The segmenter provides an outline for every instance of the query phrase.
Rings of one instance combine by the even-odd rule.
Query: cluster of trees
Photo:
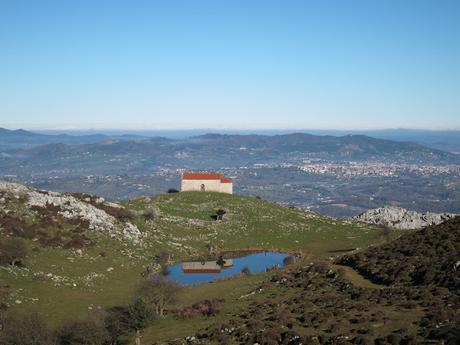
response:
[[[3,319],[0,332],[0,344],[3,345],[120,345],[125,343],[119,337],[123,334],[130,331],[133,327],[128,316],[123,320],[113,318],[114,312],[110,311],[105,314],[94,315],[88,319],[76,321],[67,321],[55,330],[51,330],[43,319],[37,314],[33,314],[15,318],[11,317]],[[117,322],[124,322],[123,324]]]

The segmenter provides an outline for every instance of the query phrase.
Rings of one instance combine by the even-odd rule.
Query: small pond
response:
[[[263,252],[261,253],[251,254],[244,256],[230,259],[226,259],[228,264],[230,261],[232,265],[228,267],[224,267],[218,272],[201,273],[199,269],[194,272],[184,272],[185,265],[190,264],[194,264],[198,266],[202,263],[182,263],[171,266],[168,269],[169,272],[168,277],[172,280],[183,286],[188,285],[192,285],[210,283],[223,278],[234,276],[240,274],[243,268],[247,267],[252,275],[263,272],[267,269],[275,266],[280,267],[284,266],[283,260],[290,255],[276,252]],[[214,262],[207,262],[212,265]]]

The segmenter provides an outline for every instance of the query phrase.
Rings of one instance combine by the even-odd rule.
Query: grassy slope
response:
[[[14,314],[39,310],[54,326],[66,319],[84,317],[99,308],[126,303],[130,299],[143,270],[156,254],[163,250],[170,251],[175,262],[205,255],[207,242],[227,248],[239,248],[259,246],[290,250],[302,250],[308,259],[324,258],[333,255],[334,251],[365,246],[382,241],[377,231],[361,225],[350,224],[342,221],[276,205],[256,198],[213,193],[186,192],[132,200],[124,204],[136,212],[135,222],[145,235],[145,246],[137,247],[129,243],[98,237],[96,246],[82,251],[81,255],[76,251],[47,248],[29,252],[26,269],[0,269],[0,284],[10,284],[16,291],[10,300]],[[238,297],[246,293],[259,283],[262,276],[237,279],[207,286],[184,288],[181,294],[180,304],[187,304],[213,296],[225,296],[227,301],[223,307],[222,317],[243,305]],[[147,339],[164,339],[164,328],[176,325],[174,336],[190,334],[190,329],[198,326],[199,319],[189,322],[166,319],[147,331]],[[210,217],[219,207],[228,210],[223,221],[214,221]],[[36,272],[51,273],[58,277],[56,282],[51,278],[39,279],[33,278]],[[152,210],[156,213],[153,221],[145,221],[142,215],[146,210]],[[32,240],[29,246],[37,247]],[[99,255],[102,250],[107,256]]]
[[[161,195],[152,199],[144,198],[134,200],[128,203],[128,207],[141,211],[150,209],[159,213],[154,222],[155,230],[163,238],[155,238],[159,243],[169,245],[172,251],[177,253],[178,257],[203,254],[206,252],[205,244],[210,243],[226,248],[265,247],[290,250],[300,250],[312,258],[322,258],[330,256],[337,251],[353,248],[366,246],[381,240],[378,232],[368,227],[350,223],[304,211],[284,207],[265,201],[250,197],[214,193],[187,192],[183,193]],[[227,211],[223,221],[213,221],[211,217],[219,207]],[[137,223],[140,228],[146,227],[144,223]]]

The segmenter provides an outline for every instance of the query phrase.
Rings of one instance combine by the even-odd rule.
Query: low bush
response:
[[[283,264],[286,266],[290,265],[294,263],[295,263],[295,257],[291,255],[287,256],[283,259]]]
[[[52,333],[43,319],[37,314],[32,314],[22,317],[21,319],[11,318],[7,318],[2,321],[2,328],[0,331],[0,345],[55,345],[56,343]]]
[[[71,239],[64,244],[64,248],[68,249],[71,248],[80,249],[93,245],[92,240],[83,234],[77,233],[72,235]]]
[[[82,321],[70,321],[63,324],[57,331],[57,340],[59,345],[89,345],[104,344],[110,340],[110,336],[103,321],[99,319],[90,319]]]
[[[28,250],[25,240],[21,238],[7,238],[2,240],[0,243],[0,265],[13,265],[11,266],[19,265],[23,265],[23,261],[27,254]]]
[[[150,221],[154,220],[155,216],[155,214],[153,210],[148,210],[143,213],[143,217],[145,221]]]
[[[241,271],[242,274],[246,275],[250,275],[251,273],[248,267],[246,265]]]
[[[197,316],[212,316],[216,315],[220,312],[221,304],[224,300],[220,299],[213,299],[209,300],[207,299],[196,303],[191,306],[187,306],[177,310],[173,311],[175,315],[179,318],[184,319],[191,318]]]

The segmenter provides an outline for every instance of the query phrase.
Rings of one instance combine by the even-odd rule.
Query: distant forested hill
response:
[[[362,135],[332,136],[321,136],[299,133],[269,136],[265,135],[232,135],[210,134],[181,139],[126,137],[109,137],[101,135],[81,136],[61,135],[57,136],[37,134],[24,131],[14,131],[0,130],[0,147],[3,151],[4,160],[0,163],[21,162],[32,162],[39,156],[42,163],[53,164],[57,161],[71,162],[80,160],[90,161],[92,157],[100,162],[100,153],[109,159],[128,155],[137,160],[143,160],[159,165],[170,165],[174,167],[219,168],[226,166],[241,166],[257,163],[273,163],[298,161],[302,159],[313,158],[343,161],[348,160],[384,160],[409,163],[422,163],[441,164],[460,162],[460,155],[429,148],[412,142],[400,142],[374,138]],[[133,169],[143,168],[137,164]]]

